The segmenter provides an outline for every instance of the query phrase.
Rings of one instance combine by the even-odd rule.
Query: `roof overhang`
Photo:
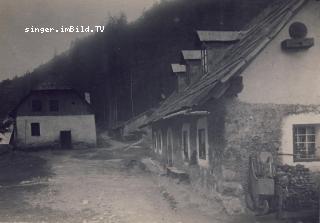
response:
[[[181,110],[168,114],[165,116],[161,118],[156,120],[152,120],[140,126],[139,127],[139,128],[143,128],[147,126],[149,126],[153,123],[156,123],[165,120],[167,120],[178,117],[182,117],[201,116],[206,116],[210,114],[210,112],[208,111],[197,110],[193,110],[191,108],[187,109]]]
[[[201,60],[201,50],[183,50],[181,51],[183,59],[186,60]]]
[[[184,110],[172,113],[167,115],[162,118],[164,120],[172,118],[179,116],[206,116],[210,114],[210,112],[208,111],[194,111],[190,109],[185,109],[187,110]]]

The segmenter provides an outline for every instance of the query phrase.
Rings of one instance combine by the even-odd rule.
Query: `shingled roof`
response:
[[[153,114],[148,121],[148,123],[154,122],[164,118],[166,116],[182,110],[193,109],[202,104],[210,98],[218,98],[222,96],[229,87],[229,80],[233,77],[240,74],[281,30],[290,20],[306,1],[307,0],[278,0],[273,3],[266,9],[255,19],[250,23],[249,27],[239,41],[227,51],[222,59],[217,64],[212,72],[204,76],[198,81],[189,86],[183,92],[175,92],[167,98]]]

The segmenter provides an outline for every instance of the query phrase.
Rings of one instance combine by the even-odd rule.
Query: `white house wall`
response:
[[[320,50],[320,2],[312,0],[305,5],[282,30],[276,37],[257,57],[242,74],[243,78],[244,90],[238,95],[241,101],[253,103],[299,104],[320,104],[320,64],[319,60]],[[297,52],[286,52],[281,49],[281,42],[286,39],[290,38],[288,31],[290,24],[296,21],[302,22],[308,27],[308,37],[315,39],[315,45],[307,50],[301,50]]]
[[[17,142],[18,146],[24,147],[45,145],[55,143],[59,143],[60,137],[60,131],[71,131],[72,139],[72,143],[82,143],[86,144],[95,145],[96,143],[96,135],[95,120],[94,115],[76,115],[72,116],[19,116],[16,118],[17,136]],[[40,123],[40,136],[31,136],[31,123]]]

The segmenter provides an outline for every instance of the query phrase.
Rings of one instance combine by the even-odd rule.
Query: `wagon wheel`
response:
[[[256,174],[259,168],[259,164],[256,159],[256,158],[251,156],[249,160],[249,175],[248,190],[248,194],[246,194],[246,201],[247,207],[253,211],[258,215],[265,215],[269,213],[270,213],[270,207],[269,198],[265,196],[259,194],[257,187],[258,178]]]
[[[247,207],[248,208],[252,211],[255,211],[255,206],[252,198],[250,193],[247,192],[245,195],[245,200]]]
[[[269,201],[266,199],[262,199],[264,200],[260,200],[258,209],[256,210],[258,210],[257,215],[265,215],[269,213],[270,212],[270,208]]]
[[[256,194],[254,194],[246,193],[245,198],[246,203],[247,207],[257,215],[265,215],[270,213],[271,211],[271,206],[270,202],[266,197]]]

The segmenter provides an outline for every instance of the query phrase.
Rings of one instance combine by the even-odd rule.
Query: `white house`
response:
[[[15,120],[14,142],[17,147],[23,149],[38,147],[68,148],[89,147],[96,145],[96,135],[95,116],[88,102],[74,90],[68,87],[57,86],[55,83],[45,83],[33,90],[21,100],[12,113]]]

